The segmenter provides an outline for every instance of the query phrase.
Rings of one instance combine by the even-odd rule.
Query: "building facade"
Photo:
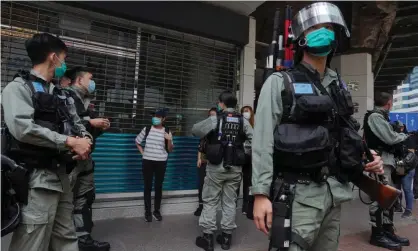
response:
[[[412,72],[406,78],[402,85],[398,86],[394,93],[394,100],[392,112],[401,113],[405,113],[418,112],[418,66],[413,68]]]
[[[36,33],[47,32],[60,37],[70,49],[66,63],[69,68],[81,65],[91,69],[96,83],[96,89],[93,105],[100,116],[110,118],[111,129],[98,139],[93,158],[95,162],[95,181],[99,208],[110,206],[99,203],[101,198],[109,202],[125,200],[135,206],[140,206],[142,201],[131,202],[136,198],[141,198],[143,189],[142,160],[135,145],[135,136],[147,125],[151,125],[151,112],[160,107],[170,108],[167,124],[174,136],[175,150],[170,155],[163,189],[166,196],[183,197],[197,194],[197,148],[199,140],[191,135],[191,127],[198,121],[206,118],[208,109],[214,106],[220,92],[227,90],[239,93],[240,104],[253,105],[254,83],[255,19],[208,4],[197,2],[122,2],[14,2],[1,1],[1,87],[9,83],[18,70],[32,68],[24,46],[24,41]],[[183,203],[183,199],[174,203]]]

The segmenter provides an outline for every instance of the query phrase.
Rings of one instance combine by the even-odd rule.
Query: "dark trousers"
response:
[[[144,196],[145,212],[151,212],[151,195],[153,179],[155,174],[154,192],[155,190],[154,206],[154,210],[159,211],[161,206],[162,194],[162,190],[164,178],[166,170],[166,166],[167,162],[165,161],[155,161],[143,159],[143,168],[142,166],[144,181]]]
[[[394,187],[401,191],[402,191],[402,177],[404,176],[400,176],[396,174],[396,171],[394,171],[392,175],[392,179],[394,184]],[[395,205],[398,204],[400,204],[396,206],[401,206],[402,204],[403,195],[402,192],[398,198],[398,200]]]
[[[246,163],[243,167],[242,169],[243,175],[243,204],[248,203],[249,199],[249,188],[251,187],[252,171],[252,161],[251,156],[246,155]],[[237,197],[239,197],[240,189],[240,187],[238,187],[237,193]]]
[[[418,167],[416,167],[415,172],[415,174],[413,182],[413,191],[414,197],[418,197]]]
[[[207,164],[206,162],[201,164],[200,168],[198,168],[198,192],[199,204],[203,204],[202,194],[204,182],[206,174],[206,168]]]

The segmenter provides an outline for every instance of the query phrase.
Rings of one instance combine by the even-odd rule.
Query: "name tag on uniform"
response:
[[[45,92],[44,88],[42,84],[38,82],[32,82],[32,84],[34,88],[35,92]]]
[[[295,94],[303,95],[310,94],[314,94],[314,91],[312,87],[312,84],[308,83],[293,83],[294,91],[295,89]]]
[[[227,122],[234,123],[239,123],[239,118],[235,117],[227,117],[226,120]]]

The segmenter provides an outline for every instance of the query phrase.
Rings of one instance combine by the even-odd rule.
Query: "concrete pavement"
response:
[[[156,222],[148,223],[144,222],[143,218],[124,218],[96,221],[93,234],[97,239],[109,241],[112,246],[111,251],[202,251],[194,245],[195,237],[200,233],[198,225],[198,218],[191,214],[186,215],[173,215],[165,216],[163,222]],[[369,233],[368,212],[368,207],[358,200],[354,200],[344,204],[342,216],[340,246],[339,251],[357,251],[366,250],[375,251],[384,249],[374,248],[368,244]],[[245,216],[237,213],[237,222],[238,228],[234,234],[233,239],[233,247],[230,251],[267,251],[267,237],[263,234],[257,231],[251,220],[247,220]],[[396,226],[400,234],[410,238],[412,246],[402,249],[407,251],[418,250],[418,221],[414,218],[406,220],[400,218],[400,214],[396,214]],[[2,251],[6,251],[10,240],[10,236],[2,238]],[[221,250],[218,245],[215,250]],[[415,213],[418,209],[415,206]]]

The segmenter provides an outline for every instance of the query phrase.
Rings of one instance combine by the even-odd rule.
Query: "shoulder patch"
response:
[[[301,94],[299,95],[308,94],[314,94],[314,90],[311,83],[307,83],[297,82],[293,83],[295,94]]]
[[[42,84],[38,82],[32,82],[32,84],[34,88],[35,92],[45,92],[44,88]]]

